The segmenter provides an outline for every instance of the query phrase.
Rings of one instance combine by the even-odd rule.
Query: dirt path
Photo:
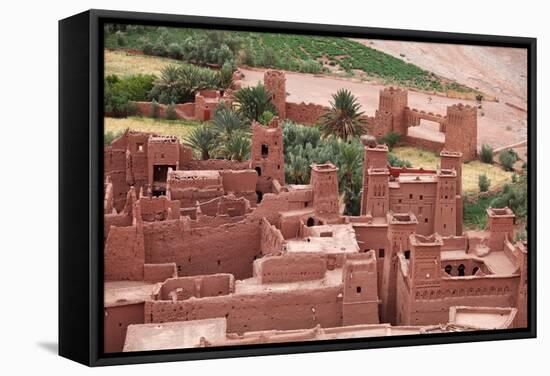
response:
[[[287,102],[309,102],[328,106],[331,95],[341,88],[345,88],[351,91],[358,99],[363,106],[362,110],[369,115],[373,115],[378,106],[379,92],[384,86],[336,78],[291,72],[286,72],[286,80]],[[495,147],[503,146],[521,141],[527,137],[527,117],[525,112],[507,105],[502,102],[487,102],[483,104],[483,110],[484,116],[478,116],[478,147],[485,143]],[[467,104],[475,105],[474,101],[459,100],[442,97],[433,96],[430,104],[428,101],[429,95],[409,90],[409,106],[430,112],[445,114],[447,106],[460,102]],[[254,85],[263,80],[263,70],[239,68],[245,75],[243,82],[245,86]]]

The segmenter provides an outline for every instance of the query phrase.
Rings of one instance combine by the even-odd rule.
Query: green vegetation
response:
[[[123,131],[119,131],[115,132],[111,131],[107,131],[105,132],[104,133],[104,146],[111,146],[112,142],[121,135],[123,134]]]
[[[507,171],[512,171],[513,169],[513,165],[518,161],[519,157],[516,152],[512,149],[504,149],[506,150],[502,150],[499,154],[499,161],[503,168]]]
[[[489,190],[490,184],[491,183],[488,177],[484,174],[480,174],[479,177],[478,184],[480,193],[481,192],[486,192]]]
[[[396,132],[390,132],[380,138],[379,142],[382,144],[386,144],[387,145],[389,150],[391,151],[399,142],[401,138],[401,134],[400,134]]]
[[[205,89],[226,89],[222,86],[221,73],[207,68],[203,68],[192,65],[184,64],[179,65],[169,65],[163,68],[159,79],[155,83],[149,94],[149,99],[154,99],[163,104],[178,103],[182,103],[194,101],[195,94],[199,91]]]
[[[491,164],[493,163],[493,148],[487,144],[483,144],[481,148],[479,156],[480,156],[480,160],[484,163]]]
[[[220,155],[227,159],[241,161],[248,159],[250,156],[250,149],[251,145],[250,134],[246,133],[241,130],[239,130],[232,133],[228,140],[223,144],[219,150]]]
[[[330,110],[322,116],[321,129],[325,137],[332,136],[338,137],[347,140],[359,136],[365,132],[365,120],[361,117],[364,113],[359,111],[361,106],[356,97],[351,94],[347,89],[340,89],[332,97],[330,104]]]
[[[392,84],[424,90],[443,92],[451,91],[481,95],[478,91],[455,82],[451,82],[406,61],[369,47],[359,42],[345,38],[267,33],[235,32],[204,30],[199,29],[117,25],[106,25],[105,34],[105,47],[109,49],[127,48],[140,50],[149,55],[172,58],[199,65],[222,65],[229,62],[234,68],[236,64],[263,67],[269,67],[306,73],[330,73],[373,78],[385,84]]]
[[[213,128],[205,124],[203,124],[189,132],[185,140],[187,145],[191,146],[194,150],[198,152],[203,160],[211,159],[213,153],[217,146],[217,135]]]
[[[234,95],[235,100],[234,103],[237,108],[237,113],[245,119],[249,121],[258,120],[266,112],[271,112],[272,114],[276,114],[276,110],[271,100],[271,95],[262,83],[258,83],[256,87],[249,87],[243,88],[235,92]]]
[[[149,75],[135,75],[121,78],[115,75],[111,75],[104,78],[104,109],[107,114],[114,117],[123,117],[127,116],[129,111],[128,106],[128,101],[142,101],[147,99],[148,92],[152,89],[155,76]]]
[[[285,179],[288,184],[308,184],[310,180],[310,164],[315,163],[325,163],[330,161],[338,167],[339,189],[345,203],[345,213],[349,215],[359,215],[363,174],[363,146],[358,137],[350,138],[346,141],[336,137],[322,138],[321,128],[298,125],[286,120],[282,125],[283,129],[283,139],[285,159]],[[411,166],[410,162],[400,159],[391,153],[388,153],[388,163],[395,166]]]
[[[242,132],[246,134],[250,134],[250,124],[245,122],[240,116],[229,107],[223,104],[221,104],[216,107],[212,121],[214,130],[218,136],[219,142],[228,142],[232,137],[235,132]]]
[[[494,193],[490,195],[476,198],[470,195],[466,195],[464,202],[464,223],[467,228],[474,228],[483,229],[486,225],[486,208],[493,207],[499,208],[508,207],[516,214],[516,223],[521,223],[526,221],[528,208],[527,191],[527,174],[523,174],[518,176],[517,182],[506,184],[501,191]]]
[[[156,119],[160,118],[160,107],[158,103],[154,98],[152,102],[151,101],[150,113],[150,117],[154,119]]]
[[[166,119],[169,120],[176,120],[177,118],[177,114],[175,104],[172,102],[171,104],[167,106],[166,111]]]

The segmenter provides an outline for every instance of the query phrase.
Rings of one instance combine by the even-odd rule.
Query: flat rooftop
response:
[[[104,306],[108,307],[139,303],[149,300],[151,300],[151,296],[156,283],[149,283],[141,281],[110,281],[104,283]]]
[[[402,173],[396,178],[396,182],[401,183],[436,183],[437,181],[437,175],[433,174],[428,174]]]
[[[336,287],[342,285],[342,268],[338,268],[333,270],[327,270],[323,278],[321,279],[303,281],[272,283],[262,283],[259,277],[254,277],[242,280],[235,281],[235,294],[249,294],[256,293],[281,292],[311,290],[327,287]]]
[[[214,318],[201,320],[172,322],[157,324],[149,324],[129,325],[123,350],[124,352],[162,350],[168,349],[189,348],[200,346],[200,341],[201,337],[211,341],[224,341],[226,338],[226,318]]]
[[[308,227],[307,229],[311,234],[301,239],[292,239],[287,241],[286,248],[288,252],[301,252],[324,253],[328,254],[333,253],[358,253],[360,249],[357,242],[355,232],[352,224],[334,224],[332,225],[324,225]]]
[[[187,180],[208,179],[220,179],[220,174],[218,170],[178,170],[176,171],[172,171],[169,178],[176,180]]]
[[[517,308],[505,307],[501,308],[489,307],[474,307],[461,306],[457,307],[451,307],[450,312],[450,317],[449,322],[453,324],[471,327],[479,329],[505,329],[511,326],[517,312]]]

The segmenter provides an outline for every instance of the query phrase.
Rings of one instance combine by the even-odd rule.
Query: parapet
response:
[[[320,164],[315,164],[315,163],[311,165],[312,171],[318,172],[319,173],[323,173],[336,172],[338,169],[335,165],[330,162],[326,162],[328,163]]]
[[[492,207],[486,209],[489,218],[514,218],[515,216],[514,212],[509,208],[508,207],[500,208],[490,208]]]
[[[468,118],[472,118],[472,117],[477,119],[477,107],[463,104],[459,103],[460,104],[455,104],[447,107],[447,119],[449,123],[461,121],[463,119]]]
[[[410,240],[410,244],[414,247],[423,247],[438,246],[442,246],[443,242],[442,237],[438,234],[436,233],[429,236],[426,236],[418,234],[411,234],[409,240]]]
[[[417,218],[416,217],[412,212],[406,213],[397,213],[389,212],[388,215],[388,223],[393,225],[400,224],[418,224]]]

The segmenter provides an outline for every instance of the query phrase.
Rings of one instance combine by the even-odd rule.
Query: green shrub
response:
[[[485,175],[487,174],[480,174],[478,177],[478,184],[480,192],[486,192],[489,190],[490,184],[491,183],[489,178]]]
[[[122,31],[118,31],[116,32],[117,44],[118,46],[122,47],[126,46],[127,42],[126,38],[123,32]]]
[[[182,49],[180,45],[176,43],[172,43],[168,45],[168,50],[167,52],[168,56],[174,59],[181,59],[183,55],[182,54]]]
[[[171,104],[167,106],[166,111],[166,119],[169,120],[176,120],[177,118],[176,107],[174,103],[172,102]]]
[[[112,142],[117,138],[125,132],[116,132],[108,131],[104,133],[104,146],[111,146]]]
[[[225,62],[222,66],[218,73],[219,80],[219,84],[220,88],[225,89],[232,87],[233,82],[234,65],[230,62]]]
[[[503,168],[507,171],[511,171],[513,170],[513,166],[514,164],[519,158],[516,152],[512,149],[504,149],[506,150],[502,150],[499,154],[499,161]]]
[[[137,116],[139,113],[139,109],[138,104],[132,101],[127,103],[127,116]]]
[[[409,168],[413,167],[411,162],[407,160],[401,159],[394,154],[390,152],[387,155],[388,164],[393,167],[405,167]]]
[[[274,115],[271,111],[266,111],[262,113],[262,114],[257,121],[264,125],[268,125],[271,120],[273,119]]]
[[[387,145],[390,151],[398,144],[401,138],[400,134],[396,132],[390,132],[380,138],[379,142]]]
[[[487,144],[483,144],[480,151],[480,159],[483,163],[492,164],[493,162],[493,148]]]
[[[150,117],[157,119],[160,117],[160,107],[157,101],[155,100],[154,99],[151,103],[150,110]]]

